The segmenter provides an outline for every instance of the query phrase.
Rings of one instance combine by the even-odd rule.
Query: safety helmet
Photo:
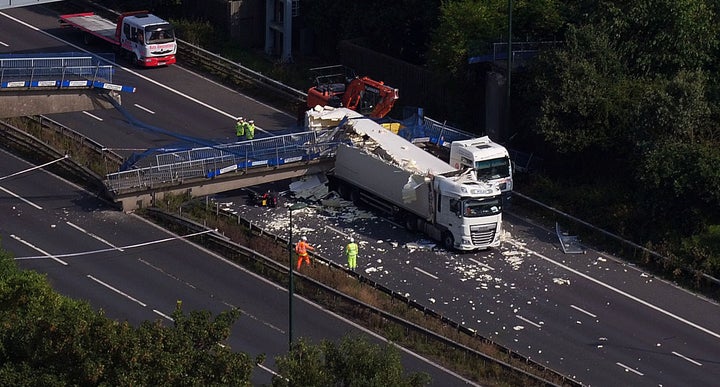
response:
[[[301,239],[303,241],[307,241],[307,237],[306,236],[302,236]]]
[[[238,117],[237,118],[238,121],[242,121],[243,119],[244,118],[240,116]]]
[[[249,120],[249,123],[254,123],[254,120]]]
[[[351,243],[355,242],[354,238],[352,237],[351,236],[349,240]]]

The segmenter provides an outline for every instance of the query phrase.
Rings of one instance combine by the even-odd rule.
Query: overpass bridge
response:
[[[0,54],[0,118],[6,118],[30,115],[47,114],[77,111],[115,108],[109,99],[121,103],[119,92],[135,92],[135,88],[111,83],[115,68],[107,63],[107,59],[99,56],[76,53],[59,53],[55,54]]]
[[[311,131],[220,145],[164,153],[155,156],[155,165],[108,174],[104,183],[114,200],[122,205],[123,211],[129,211],[150,206],[168,194],[185,194],[196,197],[242,188],[259,184],[327,171],[333,168],[335,152],[340,141],[339,130],[332,129],[323,131]]]
[[[20,7],[33,5],[47,3],[61,1],[59,0],[0,0],[0,10],[5,9],[16,8]]]

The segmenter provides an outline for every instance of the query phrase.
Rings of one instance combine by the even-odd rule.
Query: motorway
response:
[[[254,371],[253,385],[269,384],[275,366],[274,357],[287,352],[288,296],[285,288],[274,285],[219,257],[144,221],[136,216],[120,212],[77,187],[42,171],[35,171],[0,181],[0,238],[3,248],[13,253],[21,267],[45,273],[55,289],[68,296],[89,301],[94,307],[104,310],[108,317],[138,324],[143,321],[161,319],[171,324],[170,316],[180,299],[184,310],[208,310],[215,313],[234,307],[242,310],[242,316],[234,328],[229,343],[233,348],[254,355],[265,354],[268,360]],[[364,335],[379,343],[380,339],[361,328],[297,296],[294,308],[294,335],[318,342],[322,339],[336,340],[347,334]],[[428,372],[437,386],[473,384],[468,381],[403,349],[402,360],[407,371]],[[0,178],[28,169],[32,166],[4,152],[0,152]],[[73,119],[93,124],[117,144],[119,136],[108,122],[97,124],[95,119],[79,112]],[[0,22],[0,29],[6,29],[10,23],[4,17]],[[108,117],[118,112],[92,112]],[[20,14],[28,10],[13,10]]]
[[[167,325],[172,325],[171,315],[180,299],[184,311],[209,310],[215,314],[230,308],[237,308],[243,312],[228,341],[231,347],[254,356],[266,354],[268,360],[254,371],[253,385],[270,384],[271,370],[275,370],[274,357],[287,352],[288,298],[286,289],[263,279],[220,257],[133,215],[122,213],[78,187],[41,170],[37,170],[0,181],[0,237],[2,248],[13,253],[20,267],[45,273],[53,288],[67,296],[88,301],[93,306],[104,311],[108,317],[138,325],[142,321],[164,320]],[[363,329],[297,296],[294,305],[294,335],[318,342],[323,339],[336,340],[348,334],[363,335],[380,344],[379,339]],[[403,352],[403,363],[408,371],[423,371],[431,374],[435,385],[465,385],[467,381],[408,352]],[[0,150],[0,177],[29,169],[31,165]]]
[[[555,233],[508,213],[503,224],[507,232],[502,247],[484,252],[464,253],[407,248],[419,238],[386,221],[370,216],[357,217],[352,209],[338,212],[325,208],[308,208],[297,213],[298,233],[307,233],[323,255],[343,262],[340,250],[348,233],[361,240],[359,267],[366,276],[386,285],[512,349],[585,384],[599,386],[715,385],[720,375],[720,312],[718,305],[648,275],[617,258],[591,249],[584,255],[565,255],[559,250]],[[294,118],[185,70],[178,66],[158,69],[120,71],[114,81],[135,86],[139,92],[123,96],[123,104],[136,120],[182,135],[210,139],[233,139],[233,116],[252,117],[266,134],[285,131],[296,123]],[[38,6],[0,13],[1,52],[70,51],[65,42],[79,45],[79,37],[66,30],[58,30],[54,16]],[[81,132],[109,148],[129,150],[173,145],[179,138],[131,126],[121,113],[111,110],[52,115],[54,119]],[[287,221],[286,210],[253,208],[244,205],[244,191],[218,196],[215,200],[282,235]],[[118,233],[112,243],[131,244],[148,237],[127,229],[128,235]],[[27,231],[48,229],[46,223],[19,223]],[[50,243],[54,255],[69,249],[60,240]],[[44,184],[40,197],[56,201],[52,188]],[[44,31],[35,31],[1,15],[11,15]],[[55,34],[65,41],[57,41],[43,33]],[[15,243],[3,234],[3,244]]]

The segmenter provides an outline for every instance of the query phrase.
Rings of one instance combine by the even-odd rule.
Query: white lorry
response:
[[[499,144],[494,142],[487,136],[482,137],[464,140],[456,140],[451,142],[449,161],[454,168],[459,169],[472,168],[475,172],[478,180],[486,181],[497,186],[502,191],[504,200],[510,200],[513,188],[512,166],[509,153],[506,148]]]
[[[61,15],[59,20],[62,27],[71,27],[84,32],[85,44],[89,43],[94,38],[98,38],[110,43],[120,50],[124,50],[135,64],[144,67],[152,67],[168,65],[176,63],[177,44],[173,26],[166,21],[146,11],[122,13],[116,23],[91,12]]]
[[[409,230],[421,231],[433,239],[440,241],[444,247],[465,250],[485,249],[499,246],[502,230],[502,216],[501,193],[496,186],[477,180],[471,170],[464,173],[386,129],[374,121],[349,109],[340,108],[325,112],[307,113],[306,122],[311,129],[328,128],[333,120],[327,117],[332,116],[343,126],[348,141],[338,146],[334,170],[330,173],[331,188],[336,188],[340,195],[356,203],[370,205],[404,224]]]

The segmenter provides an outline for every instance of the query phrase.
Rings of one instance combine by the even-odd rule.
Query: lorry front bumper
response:
[[[153,67],[170,65],[176,63],[176,59],[175,55],[169,55],[162,57],[150,57],[141,59],[142,63],[140,64],[146,67]]]

